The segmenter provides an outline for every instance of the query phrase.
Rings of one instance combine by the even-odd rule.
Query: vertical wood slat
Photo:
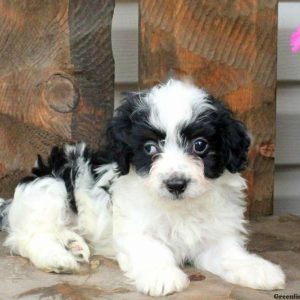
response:
[[[149,87],[164,80],[171,72],[178,77],[190,77],[198,84],[217,97],[223,99],[246,124],[254,138],[252,147],[249,155],[250,163],[245,175],[248,181],[248,212],[251,218],[261,215],[267,215],[272,213],[274,166],[276,67],[277,27],[277,0],[235,0],[231,1],[205,0],[141,0],[139,9],[140,19],[140,46],[139,69],[139,82],[142,88]]]
[[[28,174],[35,161],[37,153],[46,156],[53,145],[68,141],[76,141],[83,140],[93,147],[99,146],[103,140],[103,132],[107,122],[111,118],[113,109],[114,79],[114,64],[111,46],[111,26],[114,7],[114,0],[97,0],[93,1],[75,0],[49,1],[27,0],[29,1],[16,0],[18,1],[1,1],[0,6],[0,118],[0,197],[10,197],[19,178]]]

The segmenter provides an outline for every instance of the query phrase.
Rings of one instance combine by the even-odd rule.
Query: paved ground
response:
[[[89,265],[83,266],[79,274],[67,275],[60,275],[45,273],[34,268],[27,260],[20,257],[9,255],[6,249],[0,247],[0,300],[18,299],[23,300],[33,299],[54,300],[82,300],[105,299],[141,300],[153,298],[136,293],[133,287],[127,284],[125,278],[119,270],[118,266],[112,261],[99,257],[93,257]],[[288,279],[286,290],[267,292],[244,288],[226,283],[217,277],[206,272],[200,272],[192,268],[187,268],[186,271],[190,276],[192,283],[186,291],[163,298],[173,300],[186,300],[235,299],[244,300],[253,299],[257,300],[276,299],[277,295],[291,295],[298,294],[300,300],[300,218],[289,215],[280,217],[276,216],[261,219],[251,224],[252,236],[249,248],[262,256],[282,265]],[[0,232],[0,241],[4,240],[5,234]]]

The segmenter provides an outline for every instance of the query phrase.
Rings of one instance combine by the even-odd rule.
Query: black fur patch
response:
[[[89,162],[91,168],[91,172],[95,180],[100,175],[95,172],[95,169],[104,164],[110,163],[112,161],[107,157],[105,157],[103,153],[97,152],[93,152],[86,147],[81,155],[79,151],[70,151],[67,155],[63,147],[56,146],[52,150],[46,163],[39,154],[38,156],[36,166],[32,170],[33,176],[29,176],[22,179],[20,183],[27,183],[39,178],[47,176],[56,177],[63,179],[68,193],[68,197],[71,209],[75,212],[77,211],[76,201],[74,195],[74,186],[78,170],[77,160],[80,156],[84,162]]]
[[[200,137],[205,138],[208,142],[208,149],[201,155],[204,165],[205,176],[209,178],[217,178],[222,174],[225,168],[234,173],[243,171],[247,165],[247,156],[250,140],[245,127],[241,122],[234,119],[231,111],[227,108],[222,103],[211,96],[208,99],[215,109],[216,110],[209,110],[199,115],[195,121],[182,129],[181,134],[189,141],[195,138]]]
[[[144,143],[149,140],[157,141],[165,139],[165,133],[151,126],[148,122],[150,112],[150,108],[145,105],[141,105],[142,98],[146,95],[143,93],[139,94],[135,93],[126,93],[123,104],[116,110],[116,113],[108,129],[108,140],[113,156],[113,160],[117,162],[121,174],[125,176],[129,171],[130,164],[134,165],[137,171],[142,174],[147,173],[151,166],[152,158],[144,153],[143,148]]]

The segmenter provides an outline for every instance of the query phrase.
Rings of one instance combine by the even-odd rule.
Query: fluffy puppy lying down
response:
[[[180,267],[186,262],[190,262],[197,268],[207,270],[232,283],[257,289],[282,289],[285,284],[285,277],[280,267],[246,250],[245,245],[247,234],[244,217],[245,205],[244,197],[245,181],[239,174],[246,166],[249,138],[243,124],[233,118],[231,112],[222,104],[204,91],[190,84],[170,79],[166,84],[157,86],[146,92],[128,94],[112,120],[108,132],[110,147],[104,154],[91,152],[83,143],[53,149],[46,164],[39,158],[33,170],[33,176],[24,179],[16,188],[13,200],[10,205],[2,205],[3,225],[9,233],[5,243],[13,252],[30,259],[35,266],[41,269],[54,272],[71,272],[79,268],[78,262],[89,260],[90,252],[116,259],[124,272],[134,283],[138,291],[155,296],[165,295],[185,289],[189,284],[189,279]]]

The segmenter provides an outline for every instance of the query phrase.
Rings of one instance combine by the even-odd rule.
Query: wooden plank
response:
[[[279,82],[277,85],[277,101],[276,105],[277,113],[280,117],[281,113],[283,115],[300,115],[300,83],[296,82]]]
[[[20,179],[28,175],[35,162],[37,152],[43,156],[46,156],[51,148],[55,145],[60,144],[63,140],[61,136],[49,132],[27,123],[24,123],[8,115],[0,114],[0,138],[1,142],[0,155],[0,197],[5,198],[9,198],[13,195],[14,189]]]
[[[191,76],[195,82],[216,96],[224,99],[246,124],[255,138],[250,154],[250,164],[246,174],[249,184],[248,195],[249,213],[250,217],[272,214],[273,179],[274,167],[275,111],[277,21],[277,0],[260,0],[210,1],[200,0],[196,1],[178,0],[165,1],[161,0],[140,0],[140,42],[139,79],[142,87],[149,87],[165,79],[167,74],[171,71],[179,77],[184,76]]]
[[[278,37],[278,80],[284,80],[282,81],[293,80],[300,80],[300,53],[293,54],[290,50],[290,37],[292,33],[296,28],[300,26],[300,2],[294,2],[289,2],[279,3],[279,7],[278,24],[279,28]]]
[[[276,135],[277,137],[276,142],[275,161],[277,165],[300,165],[300,159],[299,155],[300,151],[300,134],[299,130],[300,126],[300,115],[288,115],[282,114],[277,116]]]
[[[116,64],[115,75],[117,83],[134,83],[138,82],[138,0],[116,0],[115,14],[113,19],[112,32],[112,38],[114,55]],[[300,25],[299,17],[300,13],[300,1],[286,1],[283,3],[279,0],[278,15],[278,75],[278,80],[300,80],[300,55],[291,53],[289,46],[290,35],[296,27]]]
[[[296,214],[300,215],[300,201],[299,197],[300,193],[300,187],[299,183],[300,173],[300,166],[296,167],[276,167],[275,183],[274,198],[274,214],[283,214],[287,213]]]
[[[18,177],[22,176],[28,172],[38,152],[45,155],[54,144],[65,141],[83,140],[93,147],[99,146],[103,140],[103,132],[107,122],[111,118],[113,108],[114,66],[111,45],[111,25],[114,6],[114,0],[97,0],[88,2],[81,0],[43,1],[33,0],[23,1],[0,1],[0,24],[1,28],[0,39],[1,58],[0,63],[0,119],[1,137],[4,142],[0,150],[0,186],[4,187],[5,191],[0,191],[0,196],[10,194]]]
[[[300,129],[300,85],[297,83],[280,83],[277,88],[277,106],[276,129],[276,144],[275,161],[276,165],[300,165]]]
[[[111,38],[111,28],[114,5],[114,0],[99,0],[86,2],[85,0],[69,0],[69,10],[68,21],[70,34],[69,38],[70,42],[70,50],[71,62],[73,66],[73,73],[75,84],[80,93],[80,101],[78,107],[72,115],[72,122],[71,127],[72,139],[85,141],[93,147],[99,146],[103,141],[105,134],[106,125],[112,116],[114,88],[114,61],[112,53]]]
[[[138,81],[138,15],[138,0],[133,0],[125,1],[121,0],[117,0],[112,24],[112,43],[115,62],[115,81],[118,83],[130,83]]]

